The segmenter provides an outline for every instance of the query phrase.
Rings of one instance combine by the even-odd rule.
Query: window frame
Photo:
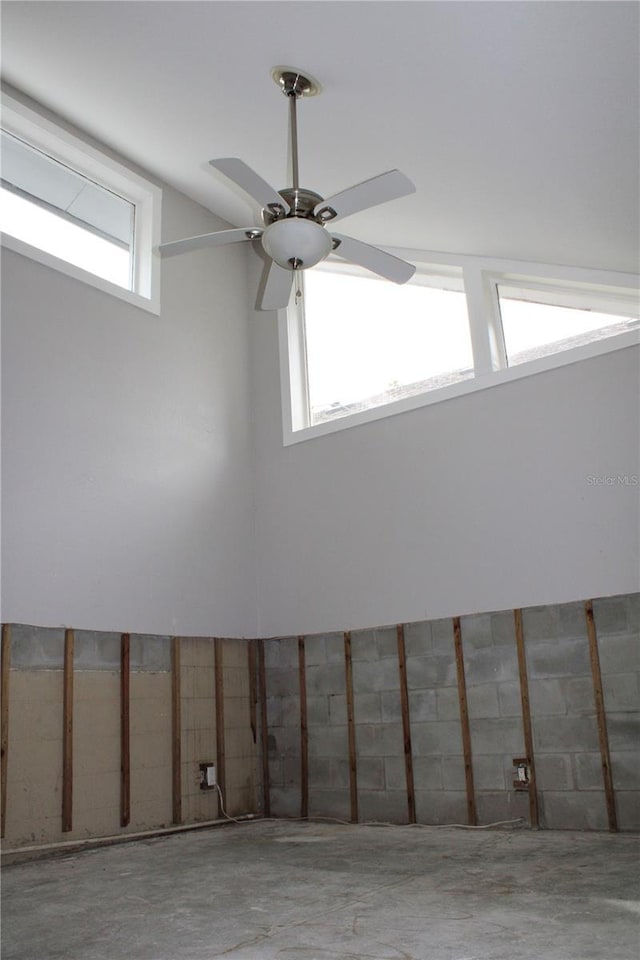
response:
[[[314,425],[309,425],[308,392],[306,381],[306,348],[303,311],[293,295],[288,308],[278,311],[278,322],[283,433],[283,445],[287,446],[448,400],[635,345],[640,344],[640,332],[638,328],[512,366],[508,366],[498,299],[498,285],[521,286],[526,290],[530,284],[538,284],[546,290],[561,293],[566,304],[573,298],[575,307],[583,304],[591,296],[610,295],[637,307],[640,284],[640,275],[494,258],[485,258],[420,251],[414,249],[385,247],[388,252],[417,264],[416,275],[441,277],[461,273],[464,291],[466,295],[475,374],[471,379]]]
[[[0,126],[8,133],[22,140],[36,149],[67,166],[79,174],[134,204],[134,221],[132,255],[132,291],[117,285],[7,233],[2,233],[1,242],[4,247],[156,315],[160,314],[160,260],[153,252],[160,242],[162,191],[159,187],[14,97],[2,91],[2,112]]]

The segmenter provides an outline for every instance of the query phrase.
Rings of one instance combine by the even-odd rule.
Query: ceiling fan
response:
[[[375,247],[339,233],[329,233],[325,226],[333,221],[415,192],[414,184],[398,170],[392,170],[357,184],[326,199],[313,191],[299,187],[296,104],[298,99],[315,95],[321,90],[317,82],[292,68],[276,67],[271,74],[289,101],[292,168],[292,186],[277,191],[239,158],[214,159],[208,162],[261,205],[264,227],[233,228],[161,244],[158,249],[161,257],[173,256],[201,248],[218,246],[238,242],[260,240],[264,251],[270,259],[264,280],[260,309],[271,310],[287,307],[295,271],[309,268],[324,260],[332,253],[398,284],[406,283],[416,270],[414,266]]]

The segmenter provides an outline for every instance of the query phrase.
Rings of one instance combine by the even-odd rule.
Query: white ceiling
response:
[[[213,0],[74,2],[4,0],[1,6],[3,78],[238,226],[255,222],[255,210],[205,163],[211,157],[239,156],[279,189],[287,184],[287,102],[269,77],[272,66],[285,63],[306,70],[322,83],[323,93],[299,104],[301,185],[325,195],[397,166],[416,182],[417,194],[350,218],[341,229],[363,240],[383,245],[533,260],[626,271],[638,270],[639,5],[634,2],[367,2]]]

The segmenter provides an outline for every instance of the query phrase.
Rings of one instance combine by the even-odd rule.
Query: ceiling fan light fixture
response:
[[[331,253],[396,283],[407,283],[416,267],[378,248],[344,235],[328,233],[325,224],[415,192],[415,185],[399,170],[394,169],[354,185],[327,198],[300,185],[299,177],[296,103],[300,99],[317,95],[322,89],[316,80],[296,68],[280,66],[273,68],[272,76],[288,100],[291,153],[291,185],[277,191],[241,159],[232,157],[212,159],[209,164],[241,189],[261,207],[264,230],[253,227],[230,229],[161,244],[158,249],[161,256],[172,256],[205,247],[214,247],[242,241],[253,242],[259,239],[270,263],[266,264],[264,285],[259,306],[263,310],[284,309],[289,302],[294,271],[310,268],[326,259]]]
[[[262,236],[262,244],[266,254],[280,266],[290,269],[293,260],[298,262],[299,268],[303,269],[313,266],[326,258],[332,250],[332,238],[321,225],[311,220],[299,218],[289,218],[276,221],[266,228]]]

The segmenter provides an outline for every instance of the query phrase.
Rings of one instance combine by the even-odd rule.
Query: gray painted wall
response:
[[[583,602],[524,609],[523,618],[541,826],[553,829],[608,829],[584,606]],[[476,802],[480,824],[529,816],[528,795],[513,790],[513,758],[525,755],[518,666],[513,611],[461,617]],[[417,820],[426,823],[467,823],[466,790],[452,619],[406,624],[405,635]],[[352,633],[352,646],[359,813],[360,820],[408,821],[396,631],[394,627]],[[594,606],[619,829],[640,830],[640,594],[595,600]],[[350,819],[350,803],[343,633],[307,637],[306,642],[309,755],[309,814]],[[301,795],[299,676],[296,638],[266,641],[267,689],[272,813],[278,815],[299,816]]]
[[[252,329],[256,470],[256,546],[259,581],[260,636],[273,636],[350,629],[390,622],[417,621],[636,591],[640,578],[638,486],[589,484],[589,476],[640,475],[638,393],[640,349],[633,347],[287,447],[282,445],[277,325],[275,317],[256,314]]]
[[[155,316],[13,252],[2,251],[2,358],[3,516],[2,620],[103,630],[192,635],[256,635],[256,621],[250,395],[245,253],[237,247],[215,252],[205,251],[162,263],[162,315]],[[216,230],[226,225],[192,201],[164,185],[162,238],[166,240]]]

